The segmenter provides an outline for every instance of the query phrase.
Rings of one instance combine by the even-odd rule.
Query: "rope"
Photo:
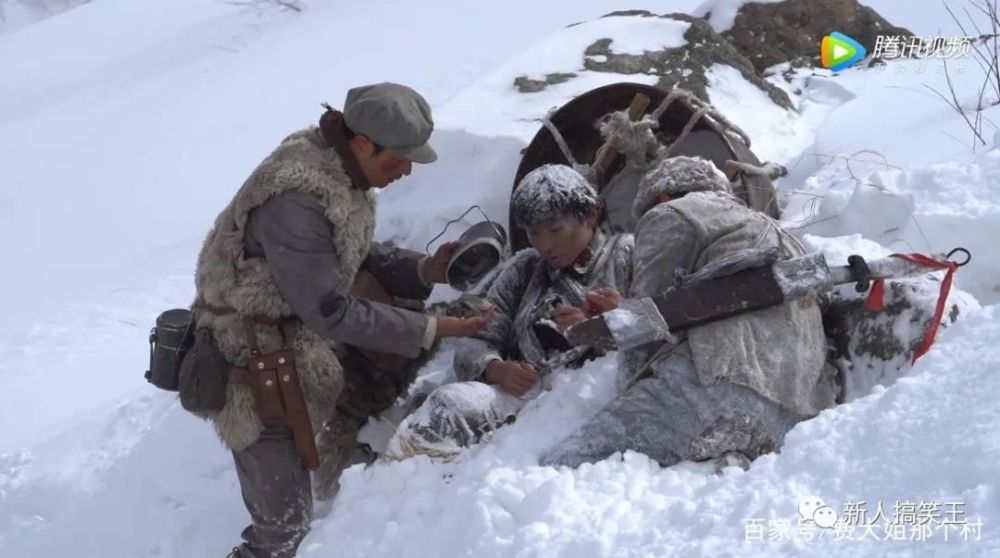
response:
[[[587,181],[593,185],[597,182],[596,172],[592,169],[590,165],[581,164],[575,158],[564,137],[555,125],[551,122],[550,117],[556,110],[555,108],[544,117],[540,119],[544,127],[549,131],[564,157],[572,168],[582,175]]]
[[[606,147],[625,156],[627,164],[643,166],[647,163],[647,155],[651,150],[660,147],[651,129],[658,127],[658,120],[648,116],[636,121],[631,121],[626,111],[617,111],[607,115],[599,127],[600,133],[605,142]]]
[[[760,165],[734,160],[728,160],[724,163],[726,174],[740,172],[746,175],[753,176],[763,176],[773,180],[782,177],[787,176],[788,171],[784,166],[770,162]]]
[[[691,105],[692,107],[705,109],[705,114],[726,129],[727,133],[732,132],[750,148],[751,143],[749,137],[741,128],[726,117],[711,105],[707,103],[695,95],[690,91],[674,86],[671,91],[652,114],[657,120],[663,114],[671,103],[677,99],[682,99]]]
[[[659,119],[673,101],[684,96],[685,90],[675,87],[674,87],[655,110],[651,113],[651,117],[658,121]]]
[[[552,135],[554,140],[568,162],[574,167],[578,164],[561,133],[551,121],[550,117],[552,113],[550,110],[550,113],[540,119],[545,128],[549,130]]]
[[[703,105],[694,112],[678,136],[666,150],[665,157],[669,157],[687,136],[701,117],[707,113],[707,110]]]

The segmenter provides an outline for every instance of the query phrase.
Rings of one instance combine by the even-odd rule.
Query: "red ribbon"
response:
[[[947,270],[941,285],[934,317],[927,329],[921,344],[914,353],[912,363],[925,354],[933,343],[943,315],[947,299],[953,280],[953,276],[958,266],[955,262],[937,260],[926,255],[914,253],[915,254],[892,254],[891,257],[900,258],[933,270]],[[885,308],[884,293],[884,279],[880,278],[874,281],[865,303],[866,308],[876,312],[881,311]]]

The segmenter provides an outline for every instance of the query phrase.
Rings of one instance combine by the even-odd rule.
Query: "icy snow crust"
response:
[[[521,180],[513,194],[511,202],[515,217],[522,226],[530,228],[546,224],[555,224],[568,216],[581,221],[585,219],[590,209],[597,207],[600,202],[594,189],[579,172],[565,165],[545,165],[530,172]]]
[[[739,10],[744,4],[753,3],[774,3],[782,1],[780,0],[709,0],[704,2],[693,10],[691,14],[697,17],[704,18],[707,14],[709,22],[716,31],[720,33],[731,29],[735,22],[736,16]]]
[[[579,70],[585,45],[607,34],[615,51],[646,48],[682,35],[682,29],[649,29],[657,23],[591,19],[622,6],[613,1],[471,3],[314,3],[306,18],[272,11],[259,18],[213,0],[179,0],[169,3],[100,0],[0,37],[0,208],[6,260],[17,264],[3,278],[5,319],[0,326],[0,556],[191,557],[226,555],[247,521],[230,457],[206,425],[180,409],[173,395],[155,391],[140,378],[148,357],[147,330],[158,311],[191,302],[193,258],[212,219],[247,173],[288,131],[314,121],[321,99],[337,103],[350,86],[391,78],[423,91],[435,108],[435,146],[442,158],[381,194],[378,235],[417,250],[473,202],[502,221],[519,155],[546,111],[599,84],[650,78],[586,72],[534,95],[515,92],[513,78]],[[303,556],[574,556],[997,556],[1000,548],[996,463],[1000,462],[1000,309],[970,300],[958,323],[942,330],[935,347],[902,377],[865,377],[852,401],[793,428],[781,453],[762,457],[746,472],[729,468],[720,476],[690,462],[663,470],[636,453],[574,470],[537,467],[537,458],[614,396],[615,355],[551,376],[552,385],[510,425],[454,463],[439,464],[423,458],[347,470],[336,504],[322,507]],[[971,248],[975,260],[958,274],[958,285],[985,303],[997,302],[998,152],[992,144],[971,154],[957,114],[916,91],[936,76],[902,64],[880,74],[865,70],[795,77],[797,113],[779,110],[727,66],[711,69],[709,90],[715,105],[751,135],[758,156],[787,165],[792,174],[778,183],[787,224],[835,264],[854,253]],[[890,517],[895,501],[962,502],[969,523],[982,518],[981,540],[964,541],[957,531],[919,541],[837,540],[826,531],[809,540],[746,542],[746,520],[788,520],[795,530],[798,504],[805,497],[819,497],[839,512],[846,502],[882,503]],[[947,19],[938,2],[873,2],[889,20],[930,36]],[[448,343],[420,374],[423,387],[450,380],[453,346]],[[391,30],[378,45],[370,43],[371,21]],[[977,85],[968,73],[955,84],[968,97]],[[671,4],[670,10],[691,11],[698,3]],[[368,45],[343,56],[341,44]],[[457,238],[463,228],[451,226],[444,239]],[[639,1],[628,8],[663,9]],[[439,287],[436,299],[457,295]]]
[[[465,461],[443,465],[422,458],[348,472],[331,516],[306,540],[304,556],[323,556],[335,551],[348,556],[739,556],[876,556],[895,549],[900,555],[987,556],[1000,550],[1000,537],[988,527],[999,519],[994,477],[1000,445],[993,431],[1000,416],[994,397],[1000,387],[1000,351],[984,349],[1000,339],[1000,316],[995,306],[976,312],[945,333],[937,348],[922,361],[912,375],[893,386],[801,424],[791,431],[780,455],[763,456],[746,472],[732,467],[719,477],[692,463],[663,470],[642,455],[630,454],[573,470],[534,466],[537,454],[578,423],[579,414],[593,413],[609,394],[612,361],[608,360],[557,377],[554,390],[523,411],[517,423],[499,432],[491,444],[474,451]],[[838,510],[847,501],[883,502],[964,500],[970,522],[979,517],[984,523],[983,539],[976,543],[939,539],[922,542],[836,540],[829,531],[808,542],[745,543],[745,521],[755,518],[797,520],[799,500],[815,495]]]

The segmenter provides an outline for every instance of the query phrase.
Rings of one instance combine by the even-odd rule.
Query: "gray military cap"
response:
[[[344,123],[354,132],[365,136],[374,142],[416,163],[431,163],[437,159],[437,154],[427,143],[433,131],[433,123],[430,106],[421,95],[409,87],[394,83],[387,82],[353,88],[348,91],[343,110]]]

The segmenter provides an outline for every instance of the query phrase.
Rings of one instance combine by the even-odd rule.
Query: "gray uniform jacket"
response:
[[[553,270],[534,248],[523,249],[507,262],[488,292],[487,298],[495,307],[494,316],[490,323],[475,336],[462,340],[454,361],[456,373],[459,380],[479,380],[489,362],[499,358],[521,360],[536,366],[555,355],[549,354],[538,339],[532,326],[534,311],[543,297],[550,293],[558,294],[570,305],[581,307],[589,290],[602,287],[612,287],[625,294],[630,286],[633,237],[629,234],[609,236],[597,230],[590,244],[591,257],[586,265],[560,270]]]
[[[415,357],[421,348],[428,348],[434,337],[428,317],[422,314],[337,292],[333,285],[341,284],[338,275],[341,269],[333,241],[333,227],[316,199],[302,192],[287,192],[272,198],[250,213],[245,241],[245,256],[265,258],[279,288],[295,314],[311,329],[324,338],[364,348],[396,353]],[[423,254],[373,242],[362,268],[373,274],[391,295],[397,298],[422,300],[428,297],[432,288],[418,274],[418,264]]]
[[[833,404],[833,388],[824,375],[826,343],[821,314],[816,300],[811,297],[686,330],[687,341],[702,386],[727,381],[750,388],[785,409],[803,418],[812,416]],[[744,249],[777,249],[781,259],[802,255],[803,249],[770,218],[747,207],[728,194],[716,192],[694,192],[650,209],[640,220],[636,235],[635,278],[630,295],[635,298],[660,294],[671,286],[676,271],[691,273],[700,269],[722,256]]]
[[[539,302],[548,294],[556,294],[569,304],[579,307],[583,305],[587,291],[601,287],[612,287],[624,293],[628,290],[631,279],[631,260],[633,241],[632,235],[607,236],[598,231],[588,247],[590,257],[587,263],[562,270],[553,270],[535,249],[522,250],[507,262],[490,288],[486,298],[496,307],[491,322],[473,338],[462,339],[455,355],[455,371],[460,381],[437,388],[416,411],[401,423],[389,445],[388,454],[398,458],[421,454],[444,456],[451,455],[481,440],[484,435],[497,429],[518,413],[528,400],[508,393],[497,386],[482,383],[482,374],[490,361],[497,359],[518,359],[537,366],[544,360],[558,354],[558,348],[547,349],[538,338],[533,327]]]
[[[574,466],[603,459],[615,452],[629,450],[642,452],[666,466],[685,460],[702,460],[736,456],[743,464],[780,447],[787,431],[802,420],[833,404],[833,389],[823,374],[826,345],[819,308],[814,300],[807,299],[736,316],[680,332],[678,345],[660,341],[620,353],[622,373],[634,380],[625,391],[569,437],[541,457],[541,463]],[[749,249],[777,249],[781,259],[799,255],[803,250],[768,217],[750,209],[727,193],[698,191],[653,207],[640,218],[636,231],[635,268],[630,298],[661,294],[672,286],[676,272],[693,273],[723,256]],[[634,377],[645,369],[649,375]]]

